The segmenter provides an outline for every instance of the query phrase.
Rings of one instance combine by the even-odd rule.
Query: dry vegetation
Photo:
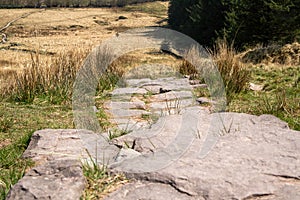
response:
[[[40,12],[36,12],[25,18],[20,19],[7,29],[5,31],[8,37],[8,42],[5,44],[0,44],[0,50],[7,50],[0,53],[0,63],[6,62],[13,63],[22,63],[31,59],[27,52],[39,50],[43,54],[52,54],[64,50],[68,51],[77,48],[89,48],[98,44],[105,39],[115,35],[117,32],[121,32],[132,28],[148,26],[156,26],[158,22],[167,17],[167,6],[166,2],[157,2],[153,3],[158,8],[157,13],[149,14],[147,10],[140,9],[136,5],[136,9],[132,11],[132,6],[123,8],[82,8],[74,9],[70,8],[52,9],[41,10]],[[13,19],[27,12],[32,12],[32,9],[16,9],[12,10],[4,9],[0,9],[0,27],[4,26]],[[119,19],[120,16],[123,16],[128,19]],[[16,51],[21,50],[22,52]]]

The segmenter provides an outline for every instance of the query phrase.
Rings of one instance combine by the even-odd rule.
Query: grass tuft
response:
[[[223,80],[226,91],[227,99],[227,104],[231,104],[230,103],[234,97],[235,96],[244,90],[248,85],[250,78],[250,71],[246,69],[245,65],[241,62],[239,60],[233,47],[228,45],[228,43],[224,40],[218,40],[214,48],[214,50],[210,51],[211,55],[219,70]]]
[[[92,159],[90,155],[90,162],[83,163],[83,172],[86,178],[87,182],[87,186],[81,198],[83,200],[98,199],[102,199],[107,194],[113,191],[119,186],[127,182],[127,180],[124,175],[113,175],[109,173],[106,166],[97,164],[97,162],[93,159]]]
[[[57,56],[46,59],[41,58],[40,54],[31,54],[31,61],[22,69],[16,73],[9,79],[7,79],[8,83],[4,87],[0,88],[1,92],[1,98],[7,100],[21,102],[32,103],[36,98],[41,97],[54,104],[58,104],[70,101],[74,82],[76,77],[76,73],[81,66],[88,52],[84,50],[75,50],[77,51],[60,52]]]

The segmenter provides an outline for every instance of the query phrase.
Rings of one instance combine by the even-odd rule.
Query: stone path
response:
[[[101,135],[85,130],[42,130],[34,133],[29,146],[23,156],[33,158],[38,166],[30,170],[13,188],[6,199],[79,199],[85,184],[80,161],[96,160],[99,164],[108,164],[110,169],[113,173],[124,173],[131,181],[105,198],[106,200],[131,199],[151,199],[155,200],[164,199],[239,199],[243,200],[266,199],[300,199],[300,132],[289,129],[286,123],[271,115],[256,116],[240,113],[210,113],[208,108],[199,106],[199,102],[208,101],[203,98],[197,101],[193,96],[191,83],[187,78],[171,78],[147,79],[128,79],[124,88],[117,88],[112,93],[112,101],[104,104],[117,126],[128,134],[108,140],[113,137],[107,133]],[[217,142],[208,145],[209,131],[220,127]],[[209,147],[211,151],[203,151]]]
[[[163,116],[173,114],[180,114],[181,110],[190,106],[195,105],[196,101],[194,100],[191,86],[188,79],[171,77],[172,78],[162,78],[153,80],[148,78],[140,79],[130,79],[126,81],[126,87],[118,88],[112,92],[112,100],[104,105],[112,116],[112,122],[117,124],[120,129],[129,129],[126,131],[131,131],[149,127],[155,120]]]

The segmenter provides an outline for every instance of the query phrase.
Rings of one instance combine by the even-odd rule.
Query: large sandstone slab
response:
[[[80,199],[80,198],[85,187],[85,178],[82,171],[81,163],[77,161],[71,160],[52,161],[44,165],[39,166],[32,169],[11,189],[6,199],[9,200],[28,200],[41,199],[62,200],[60,199],[69,200]]]
[[[85,178],[82,169],[82,164],[85,163],[97,162],[100,164],[115,163],[115,158],[119,155],[120,149],[114,145],[110,144],[107,139],[107,136],[94,133],[86,130],[62,129],[55,130],[51,129],[44,129],[46,130],[37,131],[33,134],[29,146],[22,156],[26,158],[30,158],[35,162],[36,166],[28,172],[25,175],[11,190],[7,198],[9,200],[22,199],[26,200],[43,199],[59,200],[64,199],[69,200],[80,199],[82,193],[85,188]]]
[[[111,166],[113,171],[125,173],[128,177],[146,182],[140,187],[138,182],[126,187],[122,188],[111,195],[106,199],[129,199],[135,196],[147,199],[147,195],[150,195],[148,199],[154,199],[167,198],[173,194],[168,188],[161,187],[161,192],[150,194],[146,191],[151,191],[155,184],[162,183],[174,188],[175,190],[188,195],[190,199],[288,199],[295,200],[300,199],[300,132],[289,129],[286,123],[271,115],[256,116],[238,113],[217,113],[210,114],[205,117],[198,118],[197,131],[198,133],[193,140],[187,151],[175,159],[172,158],[172,151],[167,151],[169,146],[167,143],[165,146],[167,153],[161,153],[162,146],[157,149],[152,149],[151,153],[140,151],[143,155],[129,159]],[[214,138],[207,135],[208,130],[214,130],[215,127],[223,127],[223,128],[211,143],[206,140]],[[140,146],[148,145],[146,140],[138,140]],[[162,165],[161,169],[151,171],[151,166],[154,170],[156,165]],[[186,134],[191,136],[192,134],[188,133],[188,129],[184,129]],[[221,125],[218,125],[216,119],[220,119]],[[207,151],[207,147],[212,147],[212,149]],[[172,143],[175,140],[167,140]]]
[[[113,193],[109,195],[104,199],[107,200],[134,200],[138,199],[157,200],[164,200],[168,199],[177,200],[196,200],[196,198],[194,197],[189,196],[188,194],[182,193],[171,186],[167,184],[142,181],[137,181],[122,187],[122,189],[118,192]],[[199,199],[197,198],[197,200],[201,200]]]

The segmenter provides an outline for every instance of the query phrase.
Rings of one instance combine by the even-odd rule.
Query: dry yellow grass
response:
[[[19,20],[12,24],[9,28],[5,30],[9,41],[5,44],[0,44],[1,53],[0,56],[0,61],[13,61],[19,63],[22,61],[29,59],[28,53],[20,52],[13,52],[17,49],[24,50],[33,50],[38,49],[45,52],[52,52],[54,53],[63,49],[69,50],[78,47],[83,48],[97,45],[103,40],[114,35],[117,32],[121,32],[131,28],[150,26],[155,26],[158,21],[163,17],[167,17],[167,13],[163,16],[154,16],[146,13],[138,12],[127,12],[120,9],[112,8],[86,8],[72,9],[66,8],[64,9],[49,9],[34,13],[27,17]],[[26,13],[32,12],[34,9],[15,9],[11,10],[5,9],[0,9],[0,27],[4,26],[10,21]],[[118,20],[119,16],[124,16],[128,19]],[[12,50],[2,50],[10,48]]]
[[[26,86],[29,81],[33,83],[35,78],[26,77],[32,74],[49,77],[49,72],[57,66],[52,62],[58,59],[62,59],[60,56],[67,52],[86,52],[98,45],[104,40],[116,34],[131,28],[150,26],[157,26],[159,21],[167,17],[168,2],[155,2],[146,4],[146,11],[144,6],[139,5],[122,8],[81,8],[75,9],[71,8],[39,9],[15,9],[11,10],[5,9],[0,9],[0,15],[3,16],[0,21],[2,27],[12,20],[20,17],[27,13],[31,14],[14,22],[11,26],[4,30],[5,33],[8,37],[8,41],[4,44],[0,44],[0,89],[5,96],[9,96],[9,93],[16,89],[20,84],[18,80],[24,80],[22,85]],[[117,62],[118,70],[123,73],[135,67],[150,63],[161,63],[174,66],[178,60],[170,55],[160,53],[152,49],[146,49],[130,53],[120,60],[125,63]],[[155,14],[147,6],[158,8],[159,11]],[[38,68],[36,68],[32,55],[38,58]],[[118,19],[121,15],[126,19]]]

